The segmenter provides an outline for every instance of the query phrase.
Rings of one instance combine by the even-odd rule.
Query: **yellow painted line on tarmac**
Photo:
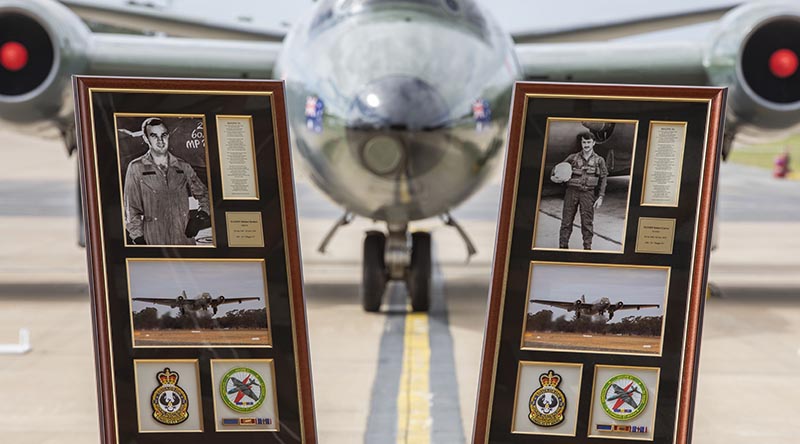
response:
[[[404,346],[403,362],[398,393],[397,406],[397,416],[398,420],[397,439],[397,444],[429,444],[431,440],[431,428],[432,422],[430,412],[431,395],[430,388],[430,345],[429,318],[426,313],[407,313],[405,321]]]

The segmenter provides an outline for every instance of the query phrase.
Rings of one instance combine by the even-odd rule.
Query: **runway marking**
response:
[[[364,440],[365,444],[384,444],[394,442],[397,436],[397,401],[404,348],[405,312],[405,290],[395,285],[390,285],[386,294],[388,310],[385,314],[386,319],[380,345],[376,375],[372,386],[369,412]]]
[[[445,288],[445,283],[437,262],[434,271],[431,306],[429,313],[429,318],[431,358],[431,370],[430,374],[432,401],[431,406],[432,425],[431,430],[431,439],[433,443],[454,444],[463,444],[467,442],[465,437],[459,399],[459,389],[456,371],[453,339],[450,331]]]
[[[426,313],[410,313],[406,315],[405,324],[403,363],[397,401],[397,444],[430,444],[431,428],[430,405],[431,401],[430,384],[430,339],[429,318]]]
[[[386,321],[380,347],[378,368],[373,386],[366,432],[364,442],[368,444],[462,444],[466,442],[464,435],[458,394],[452,338],[450,333],[442,278],[437,268],[434,275],[429,314],[423,313],[413,313],[406,303],[406,290],[403,284],[393,284],[389,286],[385,311]]]

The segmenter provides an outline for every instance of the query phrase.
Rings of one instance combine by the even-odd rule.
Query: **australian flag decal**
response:
[[[486,99],[478,98],[472,104],[472,110],[473,118],[476,124],[476,131],[482,131],[483,127],[491,121],[491,111],[489,103]]]
[[[323,127],[324,103],[318,96],[307,96],[305,106],[305,111],[306,125],[308,129],[318,133],[322,133]]]

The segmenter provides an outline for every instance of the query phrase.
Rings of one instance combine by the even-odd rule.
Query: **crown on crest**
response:
[[[560,375],[554,373],[553,370],[549,370],[549,372],[545,374],[540,374],[540,382],[543,387],[549,386],[556,387],[560,383],[561,377]]]
[[[168,368],[165,368],[164,371],[158,373],[157,376],[158,381],[163,385],[176,385],[179,377],[179,373],[173,372]]]

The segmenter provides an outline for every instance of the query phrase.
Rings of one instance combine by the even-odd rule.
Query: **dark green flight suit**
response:
[[[567,189],[565,194],[560,232],[559,247],[563,249],[569,248],[569,239],[571,235],[575,216],[579,207],[581,216],[581,227],[584,249],[591,250],[593,234],[594,203],[597,197],[603,197],[606,189],[608,172],[605,160],[593,151],[588,159],[584,158],[581,151],[568,156],[564,161],[572,165],[572,176],[567,183]]]
[[[190,164],[168,152],[167,168],[162,168],[154,163],[151,153],[146,154],[130,162],[126,174],[124,188],[126,227],[132,240],[143,236],[147,245],[194,245],[195,240],[186,236],[185,231],[189,218],[189,195],[195,197],[199,203],[199,209],[209,214],[209,198],[207,188],[201,181]]]

